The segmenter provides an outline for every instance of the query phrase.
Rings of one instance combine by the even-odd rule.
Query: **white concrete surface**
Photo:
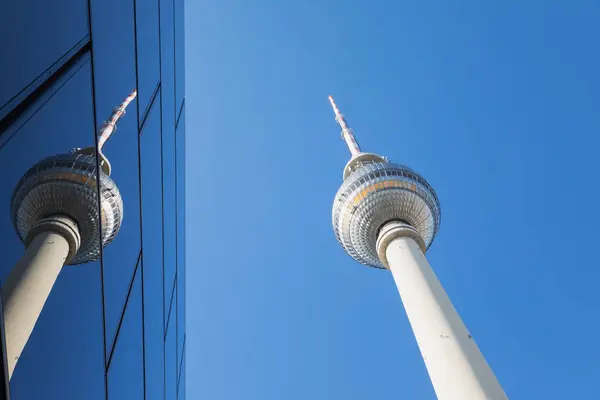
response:
[[[39,316],[70,251],[70,244],[63,235],[50,231],[39,232],[31,242],[22,257],[12,270],[3,288],[3,296],[8,369],[9,379],[12,375],[18,360],[33,330]]]
[[[475,343],[430,266],[417,242],[407,234],[391,239],[384,250],[386,259],[381,261],[391,270],[436,394],[439,400],[496,400],[507,399],[506,394]]]

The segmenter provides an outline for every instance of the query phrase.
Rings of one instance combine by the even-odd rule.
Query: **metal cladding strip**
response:
[[[343,115],[338,108],[332,96],[331,95],[328,97],[334,111],[336,117],[336,121],[342,129],[342,134],[345,141],[353,157],[361,152],[360,148],[352,131],[349,127]]]
[[[100,152],[104,144],[115,130],[117,121],[125,114],[127,106],[131,103],[136,96],[138,92],[134,89],[118,107],[113,110],[113,112],[109,118],[103,125],[99,133],[98,145],[98,149]]]

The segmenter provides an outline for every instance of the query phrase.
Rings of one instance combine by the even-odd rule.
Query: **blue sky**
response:
[[[187,396],[192,399],[231,400],[404,398],[435,399],[434,393],[390,273],[360,266],[340,249],[331,229],[331,206],[348,156],[326,97],[333,94],[364,149],[384,155],[420,171],[436,190],[443,209],[441,230],[427,257],[511,399],[590,398],[595,391],[593,380],[600,374],[596,285],[600,275],[594,253],[600,216],[596,203],[599,137],[598,103],[600,60],[597,49],[599,5],[595,2],[515,1],[326,1],[291,2],[264,0],[250,2],[223,0],[186,3],[187,249]]]

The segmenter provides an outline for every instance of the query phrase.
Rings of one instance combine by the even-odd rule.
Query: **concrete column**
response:
[[[57,216],[42,220],[32,229],[25,242],[27,250],[11,272],[3,287],[4,316],[7,353],[8,374],[10,379],[19,358],[33,330],[39,316],[57,278],[64,264],[70,260],[77,251],[80,243],[79,232],[76,224],[67,217]]]
[[[378,239],[378,251],[383,263],[391,270],[436,394],[439,400],[495,400],[508,399],[491,369],[487,363],[424,256],[424,244],[419,234],[409,225],[399,222],[391,222],[383,228]]]

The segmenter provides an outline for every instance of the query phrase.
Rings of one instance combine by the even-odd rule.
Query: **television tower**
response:
[[[125,113],[125,109],[138,93],[134,90],[113,112],[98,133],[98,145],[45,158],[30,168],[19,181],[13,192],[11,203],[11,215],[16,232],[26,248],[25,253],[11,271],[2,289],[7,354],[8,374],[10,379],[19,358],[31,334],[56,280],[64,265],[82,264],[99,259],[101,248],[113,241],[119,231],[123,217],[123,203],[119,190],[110,176],[110,164],[102,152],[103,145],[116,128],[116,122]],[[98,171],[96,155],[100,166]]]
[[[392,273],[436,394],[439,400],[496,400],[508,398],[428,263],[425,255],[439,229],[441,214],[438,198],[430,185],[418,174],[406,166],[389,162],[386,158],[375,154],[362,152],[352,132],[332,96],[328,96],[342,131],[342,136],[351,152],[351,158],[344,168],[343,176],[344,180],[335,197],[332,214],[333,227],[338,241],[346,252],[359,263],[378,268],[389,269]]]

